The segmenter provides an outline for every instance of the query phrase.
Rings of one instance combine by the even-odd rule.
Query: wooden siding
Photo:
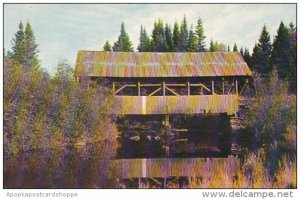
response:
[[[119,159],[111,161],[110,168],[110,176],[116,178],[122,179],[129,178],[151,178],[155,177],[157,178],[162,177],[166,178],[167,177],[174,176],[178,177],[183,176],[189,177],[191,176],[202,177],[206,176],[210,173],[216,169],[220,169],[233,177],[237,171],[239,167],[239,158],[232,156],[227,157],[229,158],[169,158],[147,159]]]
[[[120,108],[117,113],[121,115],[138,114],[186,114],[209,113],[226,113],[230,115],[237,113],[238,109],[238,95],[232,94],[227,95],[201,95],[179,96],[115,96]]]

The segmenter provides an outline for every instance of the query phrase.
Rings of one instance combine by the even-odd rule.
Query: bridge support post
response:
[[[170,124],[169,120],[170,116],[171,115],[168,114],[164,115],[164,120],[163,118],[162,124],[167,127],[171,126],[170,125]]]

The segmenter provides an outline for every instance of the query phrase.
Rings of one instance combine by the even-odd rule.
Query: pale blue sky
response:
[[[190,26],[192,22],[195,28],[198,17],[202,18],[204,25],[204,29],[206,36],[206,45],[208,46],[211,39],[216,40],[232,47],[236,41],[239,49],[242,46],[252,49],[259,36],[263,24],[266,24],[273,40],[281,20],[287,25],[291,22],[296,23],[296,4],[170,4],[80,4],[4,4],[4,46],[6,50],[11,49],[11,41],[21,20],[24,24],[29,20],[36,35],[36,41],[39,45],[40,52],[39,57],[42,62],[42,66],[48,70],[52,75],[60,58],[66,59],[74,66],[78,50],[101,50],[106,39],[112,44],[116,41],[119,34],[121,22],[125,22],[125,27],[133,43],[135,51],[138,45],[139,34],[141,23],[145,26],[148,34],[151,34],[154,21],[160,19],[173,25],[176,20],[180,23],[185,13]]]

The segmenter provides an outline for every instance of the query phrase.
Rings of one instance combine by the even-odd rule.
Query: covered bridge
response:
[[[112,89],[116,98],[120,104],[119,114],[125,115],[153,114],[188,114],[211,113],[226,113],[229,115],[233,115],[237,113],[239,104],[238,103],[239,96],[244,90],[249,77],[251,76],[251,72],[248,66],[239,52],[199,52],[195,53],[171,52],[166,53],[152,52],[118,52],[86,51],[78,51],[75,71],[75,75],[79,80],[83,78],[89,78],[96,81],[103,79],[107,80],[108,84]]]

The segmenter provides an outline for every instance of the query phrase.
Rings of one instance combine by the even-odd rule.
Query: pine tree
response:
[[[159,19],[157,23],[156,21],[154,24],[154,28],[152,32],[152,34],[151,47],[152,51],[157,52],[165,52],[167,49],[165,34],[164,30],[164,26],[162,20]]]
[[[193,26],[191,26],[189,34],[188,47],[188,52],[198,52],[198,45],[197,38],[193,31]]]
[[[267,28],[264,24],[259,40],[259,43],[255,45],[253,49],[252,61],[252,67],[257,70],[260,74],[268,74],[272,71],[272,67],[270,62],[272,46],[271,45],[269,31],[268,33]]]
[[[112,48],[109,42],[110,41],[106,41],[103,47],[103,51],[112,51]]]
[[[278,74],[281,79],[288,79],[291,74],[290,75],[289,65],[289,61],[291,54],[291,49],[289,35],[289,31],[287,27],[285,26],[283,22],[281,22],[279,27],[277,31],[277,35],[275,37],[273,44],[273,49],[271,57],[271,61],[272,65],[276,67],[278,71]]]
[[[214,48],[215,52],[226,52],[226,45],[222,43],[218,43],[217,40],[214,44]]]
[[[25,37],[26,53],[25,62],[25,66],[29,67],[34,68],[39,66],[38,56],[38,52],[37,48],[38,46],[35,41],[35,38],[34,33],[29,22],[27,22],[25,30]]]
[[[215,52],[216,51],[216,47],[214,42],[212,41],[214,40],[211,40],[210,45],[209,51],[211,52]]]
[[[174,25],[173,32],[173,40],[174,52],[180,52],[180,32],[178,22],[176,21]]]
[[[187,51],[188,43],[188,38],[189,34],[187,24],[186,16],[184,14],[184,18],[181,24],[180,29],[180,49],[178,49],[182,52],[186,52]]]
[[[244,54],[244,59],[245,61],[248,65],[249,67],[251,65],[250,60],[251,62],[250,56],[249,49],[245,47]]]
[[[140,42],[138,47],[138,51],[141,52],[148,52],[150,49],[150,39],[147,34],[146,29],[141,26],[140,32],[140,36],[139,40]]]
[[[8,60],[13,59],[13,53],[12,52],[8,50],[6,53],[6,57],[5,55],[6,59],[10,59]]]
[[[290,73],[289,78],[291,91],[295,93],[297,90],[297,31],[292,22],[289,25],[289,36],[291,48],[291,52],[289,62],[289,69]]]
[[[22,22],[20,22],[19,27],[19,29],[15,35],[15,38],[13,38],[12,43],[12,59],[17,62],[25,66],[26,62],[26,44],[24,28]]]
[[[171,28],[168,24],[166,24],[165,29],[165,34],[166,42],[167,50],[165,51],[172,52],[174,51],[174,49],[173,36]]]
[[[233,52],[238,52],[238,49],[236,43],[235,43],[233,48]]]
[[[113,47],[113,51],[132,52],[133,52],[133,49],[132,44],[128,35],[126,31],[125,30],[125,26],[123,22],[122,21],[121,27],[120,34],[117,41],[115,42]]]
[[[242,55],[244,58],[244,51],[242,46],[240,49],[241,56]]]
[[[200,52],[204,52],[206,51],[205,44],[205,40],[206,36],[204,34],[204,30],[201,18],[199,17],[198,21],[197,22],[196,30],[195,31],[195,35],[197,36],[198,46],[198,51]]]

